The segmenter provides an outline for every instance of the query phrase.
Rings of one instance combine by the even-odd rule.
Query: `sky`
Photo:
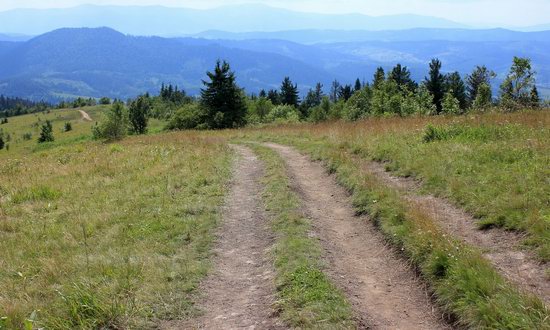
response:
[[[21,8],[51,8],[70,7],[83,4],[110,5],[162,5],[172,7],[186,7],[203,9],[228,5],[248,3],[257,3],[294,10],[308,12],[331,13],[360,13],[374,16],[400,14],[415,14],[442,17],[477,27],[488,27],[492,26],[511,27],[531,26],[550,23],[550,0],[0,0],[0,11]]]

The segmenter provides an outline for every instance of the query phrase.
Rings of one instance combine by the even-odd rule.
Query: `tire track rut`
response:
[[[336,285],[342,289],[352,305],[360,324],[367,324],[370,328],[389,329],[446,329],[451,327],[442,319],[441,314],[431,301],[430,297],[412,269],[390,248],[372,223],[363,217],[356,218],[349,195],[336,183],[335,179],[327,174],[321,164],[313,162],[306,156],[289,147],[271,143],[264,144],[280,153],[285,161],[294,186],[302,198],[306,214],[312,219],[313,234],[319,238],[324,250],[324,257],[327,262],[327,273]]]
[[[261,162],[250,149],[242,146],[232,146],[239,155],[236,162],[232,187],[223,210],[223,222],[218,231],[216,244],[214,251],[213,271],[201,285],[201,291],[206,293],[199,306],[205,313],[202,317],[170,328],[175,329],[188,328],[203,329],[280,329],[285,328],[275,315],[273,304],[275,300],[274,273],[269,255],[269,251],[273,243],[273,238],[261,199],[261,188],[260,181],[264,170]]]

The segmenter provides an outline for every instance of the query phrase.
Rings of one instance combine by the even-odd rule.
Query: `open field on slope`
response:
[[[213,316],[223,318],[223,305],[238,297],[271,290],[276,302],[265,307],[232,304],[237,321],[252,320],[261,328],[261,315],[270,315],[265,321],[279,328],[297,326],[320,328],[391,327],[414,319],[418,328],[451,328],[458,326],[477,328],[550,328],[548,255],[549,241],[550,111],[503,114],[482,114],[454,117],[381,118],[352,123],[303,124],[217,132],[180,132],[128,137],[116,143],[106,144],[90,140],[91,122],[82,121],[77,109],[46,113],[54,123],[55,142],[38,146],[36,139],[14,142],[9,151],[0,150],[0,288],[0,323],[0,328],[23,328],[25,323],[49,328],[177,328],[187,324],[200,324],[210,305],[199,302],[220,288],[238,287],[238,294],[221,297]],[[238,261],[225,263],[210,258],[214,241],[225,243],[236,251],[244,251],[240,259],[251,269],[262,270],[262,280],[249,281],[238,277],[239,287],[218,274],[239,274]],[[234,215],[223,213],[224,196],[240,184],[229,185],[232,164],[244,164],[228,143],[244,143],[250,150],[239,177],[251,180],[232,193]],[[0,127],[16,137],[32,129],[36,115],[10,118],[9,123]],[[245,212],[255,228],[247,234],[237,211]],[[525,279],[506,271],[528,266]],[[65,121],[73,121],[73,132],[60,133]],[[101,107],[84,109],[96,121]],[[157,134],[164,123],[153,121],[151,131]],[[396,309],[387,307],[406,298],[405,305]],[[220,222],[240,230],[224,232]],[[250,236],[270,240],[258,246]],[[336,190],[335,179],[351,194]],[[327,171],[307,158],[323,161]],[[377,260],[395,273],[376,267]],[[251,204],[248,214],[240,206]],[[418,291],[412,304],[410,291]],[[264,288],[247,287],[252,282]]]
[[[103,144],[98,142],[66,143],[29,154],[23,153],[0,159],[0,287],[0,328],[22,328],[25,320],[35,320],[35,327],[45,326],[50,329],[150,327],[161,320],[186,317],[194,312],[192,302],[197,284],[207,271],[210,246],[230,172],[231,154],[223,140],[193,133],[169,133],[162,135],[132,137],[115,144]],[[9,122],[17,123],[17,117]]]
[[[23,153],[30,153],[63,145],[69,145],[84,142],[91,140],[91,129],[96,122],[101,120],[103,111],[110,106],[95,106],[70,109],[53,110],[49,112],[42,112],[20,116],[10,117],[7,124],[0,125],[0,130],[4,131],[4,136],[10,135],[9,141],[3,140],[9,145],[8,149],[0,150],[0,158],[13,157]],[[40,126],[48,119],[52,124],[55,141],[49,143],[37,144],[37,140],[40,134]],[[152,119],[150,123],[149,131],[153,133],[161,131],[165,123]],[[63,131],[64,126],[67,122],[71,123],[72,130],[68,132]],[[80,110],[89,115],[92,121],[84,120]]]

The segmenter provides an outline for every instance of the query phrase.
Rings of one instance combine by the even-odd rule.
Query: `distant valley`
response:
[[[389,69],[398,63],[409,66],[415,80],[420,81],[427,73],[427,64],[433,56],[442,60],[444,72],[458,71],[462,74],[470,73],[475,65],[485,65],[497,73],[496,86],[509,68],[513,56],[531,57],[537,76],[537,82],[542,95],[549,95],[550,86],[550,31],[524,33],[499,29],[489,30],[445,29],[415,29],[396,31],[374,31],[298,30],[292,31],[236,33],[210,31],[182,38],[140,37],[126,35],[109,28],[58,29],[26,41],[14,41],[0,36],[0,51],[0,94],[29,97],[33,99],[57,100],[80,96],[91,97],[109,96],[125,99],[147,91],[156,93],[163,82],[175,83],[192,94],[197,94],[202,86],[201,81],[217,59],[227,59],[237,74],[239,84],[250,93],[257,93],[262,89],[277,88],[286,75],[299,85],[302,94],[318,82],[322,82],[327,90],[334,78],[343,83],[351,83],[357,78],[370,82],[375,69],[379,66]]]

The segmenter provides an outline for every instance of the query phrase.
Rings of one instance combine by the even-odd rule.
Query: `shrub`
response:
[[[151,104],[150,99],[148,94],[139,96],[136,100],[132,101],[129,107],[129,115],[130,129],[132,133],[137,134],[145,134],[147,131],[148,122],[148,118],[150,114],[151,108]]]
[[[109,141],[119,140],[123,138],[127,134],[128,120],[128,112],[124,106],[121,102],[117,102],[112,105],[112,107],[106,112],[106,116],[103,122],[94,126],[92,130],[94,139],[105,139]]]
[[[265,121],[272,123],[296,123],[300,121],[300,115],[298,111],[294,106],[286,105],[279,105],[274,107],[267,116]]]
[[[41,127],[41,131],[40,136],[38,140],[39,143],[52,142],[54,141],[53,130],[52,124],[48,119]]]
[[[180,108],[175,113],[171,118],[167,126],[167,129],[176,130],[194,129],[201,128],[205,128],[200,124],[204,122],[204,113],[199,104],[191,103],[192,104],[187,104]]]
[[[70,122],[66,122],[64,125],[64,127],[63,131],[66,132],[72,131],[72,124]]]

